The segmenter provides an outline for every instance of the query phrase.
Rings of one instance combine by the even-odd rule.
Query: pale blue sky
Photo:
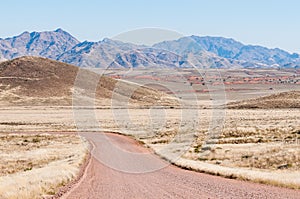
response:
[[[221,36],[233,38],[247,44],[257,44],[269,47],[279,47],[292,52],[300,52],[300,1],[296,0],[251,0],[246,1],[238,0],[137,0],[109,0],[105,1],[89,0],[51,0],[47,1],[35,0],[3,0],[1,3],[1,9],[0,13],[1,21],[0,37],[3,38],[19,34],[24,31],[36,31],[53,30],[59,27],[69,32],[82,41],[84,40],[95,41],[103,39],[105,37],[111,37],[125,31],[146,27],[153,27],[164,28],[174,30],[186,35],[200,35]]]

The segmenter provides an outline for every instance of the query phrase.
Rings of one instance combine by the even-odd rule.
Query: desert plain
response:
[[[24,98],[26,105],[22,105],[23,98],[17,98],[18,104],[3,104],[0,108],[0,152],[1,156],[0,165],[0,194],[5,198],[19,198],[20,193],[26,198],[34,198],[49,197],[56,194],[63,187],[77,178],[91,148],[91,143],[85,137],[83,132],[106,132],[122,134],[136,139],[146,147],[151,148],[155,153],[173,164],[183,168],[236,179],[256,182],[295,189],[300,189],[300,85],[300,71],[282,70],[273,70],[249,72],[248,70],[220,70],[218,78],[215,82],[210,82],[215,76],[204,77],[202,72],[182,69],[177,72],[176,77],[167,71],[157,76],[158,71],[142,70],[132,71],[129,76],[127,70],[95,71],[124,82],[136,82],[152,89],[157,89],[177,99],[175,105],[156,103],[154,96],[154,105],[140,103],[139,106],[116,105],[106,98],[106,106],[96,105],[92,107],[77,106],[71,103],[53,104],[43,101],[36,105],[28,103],[30,100]],[[2,102],[11,98],[13,94],[1,91]],[[51,102],[55,101],[57,96],[52,97],[46,96]],[[182,150],[182,144],[189,147]],[[164,148],[168,148],[168,153],[164,152]],[[63,101],[70,101],[69,97]],[[18,189],[17,193],[12,189]],[[139,97],[135,99],[141,101]]]

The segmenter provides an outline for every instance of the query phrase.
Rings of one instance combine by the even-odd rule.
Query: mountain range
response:
[[[37,56],[51,59],[82,67],[91,67],[104,68],[111,67],[115,68],[146,67],[191,67],[193,66],[209,68],[300,68],[300,55],[296,53],[292,54],[278,48],[272,49],[260,46],[249,45],[245,45],[235,40],[221,37],[209,37],[189,36],[183,37],[177,40],[165,41],[149,46],[132,44],[106,38],[98,42],[91,42],[87,41],[81,42],[67,32],[61,29],[54,30],[56,31],[34,32],[25,32],[17,36],[0,40],[0,61],[9,60],[24,56]]]

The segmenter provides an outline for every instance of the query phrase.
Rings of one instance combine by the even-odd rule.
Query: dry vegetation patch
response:
[[[1,198],[21,198],[40,198],[48,195],[52,195],[56,193],[60,187],[66,184],[76,177],[79,171],[79,167],[84,161],[86,157],[88,149],[88,143],[83,139],[76,135],[72,135],[28,134],[0,134],[0,194]]]
[[[189,130],[195,139],[190,149],[178,161],[173,163],[185,168],[197,170],[219,175],[244,179],[293,188],[300,188],[300,122],[300,109],[245,109],[243,110],[226,110],[226,115],[224,123],[217,124],[223,126],[222,131],[218,134],[210,141],[205,143],[209,134],[209,124],[211,121],[211,110],[201,110],[200,116],[201,121]],[[144,141],[155,150],[159,155],[161,149],[167,146],[172,140],[175,135],[180,132],[175,127],[179,122],[174,120],[168,125],[172,128],[166,128],[152,137],[148,137]],[[201,152],[207,151],[211,149],[207,155],[201,156]],[[168,159],[168,155],[162,154],[161,155]]]
[[[202,161],[232,167],[254,168],[263,169],[270,169],[275,170],[279,169],[288,170],[300,170],[300,154],[299,113],[300,109],[279,109],[277,110],[228,110],[226,113],[226,119],[222,131],[219,135],[216,144],[208,155],[199,159]],[[201,150],[208,133],[206,129],[203,129],[197,133],[197,139],[193,150],[192,148],[186,155],[187,158],[196,160],[200,158],[198,155]]]

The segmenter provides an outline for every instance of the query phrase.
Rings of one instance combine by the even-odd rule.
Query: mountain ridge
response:
[[[267,67],[284,67],[299,68],[300,64],[299,54],[295,53],[291,54],[281,49],[277,48],[272,49],[257,45],[245,45],[242,43],[230,38],[216,37],[211,37],[209,36],[201,37],[193,35],[188,37],[184,37],[174,41],[169,41],[158,43],[153,46],[158,47],[164,49],[172,50],[178,53],[182,53],[183,51],[192,50],[198,49],[197,53],[200,50],[204,50],[216,54],[216,55],[227,59],[233,61],[237,61],[237,63],[243,67],[248,67],[252,65],[253,68],[257,67],[261,67],[265,65]],[[191,46],[187,47],[188,42],[192,43]],[[181,48],[176,50],[176,47]]]
[[[246,45],[231,38],[205,36],[201,37],[195,35],[183,37],[176,40],[166,41],[160,42],[152,46],[138,45],[123,42],[106,38],[100,41],[96,42],[85,41],[81,42],[74,37],[69,33],[58,27],[55,31],[33,32],[24,32],[19,35],[0,40],[0,61],[8,60],[23,56],[39,56],[83,67],[97,67],[101,68],[112,67],[118,68],[139,67],[190,67],[194,65],[198,67],[221,68],[300,68],[300,55],[296,53],[290,53],[281,49],[277,48],[272,49],[256,45]],[[191,65],[191,55],[194,59]]]

